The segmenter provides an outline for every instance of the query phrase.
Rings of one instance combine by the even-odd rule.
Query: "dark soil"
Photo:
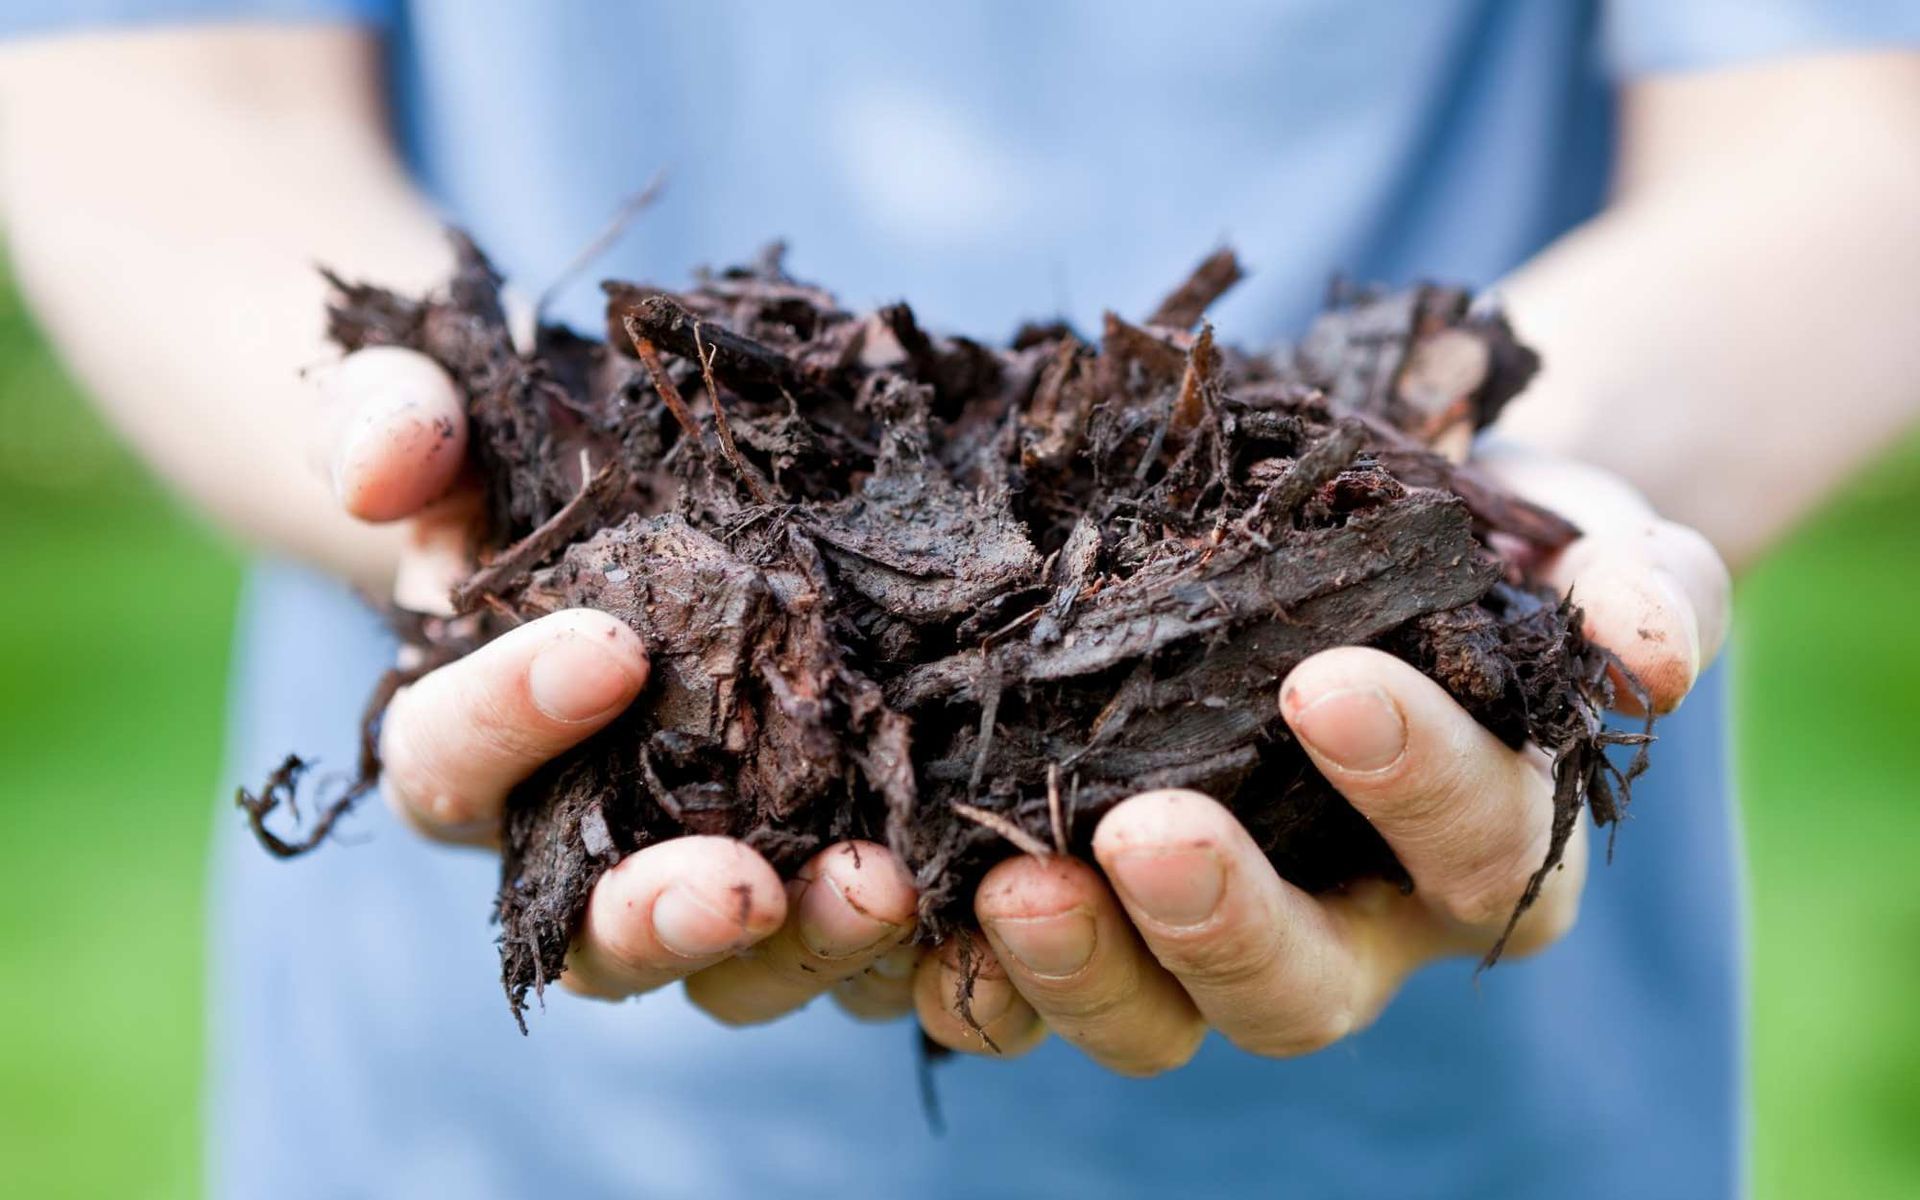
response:
[[[1109,313],[1096,341],[1057,323],[1024,326],[1004,349],[924,330],[904,303],[861,316],[785,272],[777,246],[754,265],[705,276],[684,292],[610,282],[606,342],[545,326],[525,353],[511,339],[490,264],[462,237],[460,270],[445,294],[421,301],[337,279],[330,333],[343,349],[397,343],[443,363],[466,393],[488,522],[478,573],[453,593],[459,619],[395,614],[426,668],[458,657],[517,623],[579,605],[615,613],[645,638],[653,682],[623,718],[516,789],[507,811],[498,906],[503,979],[515,1016],[559,971],[593,884],[626,853],[687,832],[741,837],[785,871],[841,837],[882,839],[911,868],[921,892],[922,937],[938,942],[965,927],[976,880],[1016,850],[1084,854],[1101,814],[1145,787],[1196,787],[1230,804],[1287,879],[1319,891],[1378,876],[1411,886],[1385,842],[1317,773],[1278,715],[1278,683],[1305,656],[1341,644],[1377,645],[1417,665],[1510,746],[1533,741],[1553,754],[1556,818],[1552,846],[1519,910],[1557,862],[1583,807],[1603,826],[1618,818],[1630,776],[1607,763],[1608,745],[1647,739],[1604,730],[1613,659],[1582,637],[1578,612],[1530,580],[1527,568],[1578,531],[1429,447],[1460,446],[1526,384],[1538,364],[1498,315],[1451,288],[1342,293],[1297,348],[1263,356],[1216,344],[1202,313],[1241,273],[1230,252],[1212,255],[1141,324]],[[242,803],[269,850],[290,855],[312,847],[378,775],[373,736],[397,672],[369,706],[360,780],[293,843],[267,832],[264,819],[295,791],[298,759]]]

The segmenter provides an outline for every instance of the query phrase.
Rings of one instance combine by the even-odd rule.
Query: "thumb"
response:
[[[1543,566],[1545,579],[1582,606],[1589,638],[1610,649],[1646,688],[1656,714],[1676,708],[1719,649],[1727,630],[1731,584],[1726,568],[1709,543],[1696,532],[1660,518],[1626,482],[1593,467],[1507,447],[1485,459],[1484,469],[1518,493],[1571,518],[1584,534]],[[1623,713],[1638,714],[1638,701],[1624,689],[1616,705]]]

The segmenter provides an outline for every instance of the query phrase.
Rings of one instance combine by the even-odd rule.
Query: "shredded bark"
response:
[[[1195,787],[1229,804],[1285,878],[1317,891],[1378,877],[1412,886],[1387,845],[1314,769],[1278,714],[1277,685],[1306,656],[1337,645],[1375,645],[1432,677],[1507,745],[1538,744],[1553,757],[1555,819],[1550,848],[1514,917],[1530,905],[1584,810],[1601,826],[1618,820],[1649,736],[1607,729],[1614,660],[1583,637],[1579,612],[1528,576],[1531,565],[1578,536],[1574,527],[1444,453],[1497,415],[1538,366],[1499,314],[1454,288],[1341,292],[1298,347],[1260,355],[1217,344],[1203,315],[1242,274],[1230,251],[1211,255],[1140,325],[1110,313],[1096,342],[1059,323],[1023,328],[1005,349],[924,330],[904,303],[861,316],[785,271],[777,246],[753,265],[700,276],[687,290],[609,282],[606,341],[543,325],[524,354],[510,339],[493,268],[469,240],[455,236],[461,264],[447,292],[418,301],[336,278],[329,329],[345,350],[386,343],[419,349],[445,366],[466,395],[475,470],[486,492],[485,565],[453,594],[461,620],[412,619],[406,637],[434,663],[449,661],[524,620],[583,605],[613,614],[641,634],[653,660],[650,688],[617,722],[516,788],[506,810],[498,903],[503,985],[515,1017],[559,974],[594,882],[627,853],[687,832],[740,837],[788,872],[824,845],[850,836],[883,839],[915,875],[925,940],[964,936],[973,888],[990,865],[1014,852],[1086,854],[1098,818],[1125,796],[1149,787]],[[374,697],[359,776],[299,841],[272,834],[264,821],[296,789],[298,759],[241,801],[266,846],[288,856],[312,848],[378,777],[374,732],[392,685]],[[1606,756],[1622,743],[1640,751],[1625,768]]]

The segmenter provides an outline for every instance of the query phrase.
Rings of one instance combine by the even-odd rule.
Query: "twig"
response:
[[[1050,824],[1056,853],[1063,858],[1068,854],[1068,836],[1063,816],[1059,784],[1059,763],[1049,762],[1047,774],[1047,793]]]
[[[297,819],[298,809],[295,797],[301,777],[311,765],[296,755],[288,755],[270,775],[258,794],[243,787],[236,791],[236,805],[246,812],[252,831],[263,846],[276,857],[292,858],[310,851],[323,841],[334,825],[373,785],[371,780],[356,780],[338,797],[322,806],[318,819],[305,836],[291,842],[266,828],[265,819],[284,802]]]
[[[761,385],[773,391],[813,391],[794,361],[781,351],[730,330],[723,325],[702,329],[705,343],[714,349],[716,362],[737,390],[743,382]],[[642,337],[684,358],[694,358],[693,330],[699,319],[668,295],[651,294],[623,301],[617,288],[612,305],[630,337]]]
[[[511,626],[516,627],[524,623],[524,619],[518,614],[503,600],[497,595],[488,591],[481,596],[481,601],[498,616],[510,622]]]
[[[994,737],[1001,692],[1000,681],[996,678],[983,698],[979,727],[978,745],[969,781],[969,791],[977,795],[984,777]]]
[[[605,225],[576,254],[541,292],[534,306],[536,327],[557,294],[606,251],[622,236],[637,216],[655,202],[664,187],[667,174],[662,169],[638,192],[628,197],[618,206]]]
[[[1209,306],[1243,277],[1244,272],[1231,249],[1222,248],[1198,264],[1189,277],[1164,299],[1155,311],[1146,319],[1147,324],[1188,330],[1202,317]]]
[[[1205,324],[1201,329],[1189,351],[1172,417],[1174,430],[1183,433],[1199,424],[1204,413],[1205,402],[1203,392],[1210,382],[1215,364],[1214,338],[1211,324]]]
[[[647,370],[656,390],[680,426],[696,447],[702,447],[702,434],[685,402],[662,362],[654,345],[642,331],[636,318],[630,314],[623,317],[623,324],[638,356]]]
[[[945,1124],[933,1071],[933,1065],[937,1057],[952,1053],[947,1048],[933,1041],[922,1031],[920,1038],[916,1066],[916,1075],[923,1115],[931,1132],[936,1136],[944,1136]]]
[[[475,611],[522,575],[566,545],[595,518],[604,516],[604,509],[626,483],[625,471],[617,461],[610,461],[595,474],[584,477],[581,488],[553,517],[505,550],[454,588],[451,597],[456,613],[463,615]]]
[[[997,642],[1026,625],[1038,619],[1047,610],[1036,607],[1017,617],[982,637],[982,644],[992,644]]]
[[[1002,1053],[1001,1048],[974,1015],[972,1003],[974,990],[982,969],[983,958],[973,944],[971,934],[963,929],[958,932],[958,950],[959,968],[954,997],[955,1007],[963,1020],[996,1055]]]
[[[953,801],[951,807],[955,813],[999,835],[1027,854],[1043,857],[1051,856],[1053,851],[1048,845],[1001,814],[958,801]]]
[[[737,449],[714,376],[712,363],[717,351],[701,342],[701,325],[696,321],[693,331],[694,346],[713,413],[716,433],[722,456],[749,492],[756,503],[766,504],[769,498],[758,479],[745,462]]]
[[[340,795],[320,806],[316,820],[303,837],[290,841],[267,829],[265,821],[284,802],[291,814],[299,817],[295,796],[301,777],[313,764],[288,754],[257,793],[243,787],[236,790],[235,804],[246,813],[249,825],[260,844],[278,858],[293,858],[315,849],[328,837],[337,822],[377,785],[382,766],[379,754],[379,731],[387,708],[396,692],[455,657],[447,648],[436,648],[410,667],[388,669],[377,682],[362,713],[356,776]]]

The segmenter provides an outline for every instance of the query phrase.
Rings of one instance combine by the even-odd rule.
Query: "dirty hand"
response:
[[[1414,880],[1411,895],[1379,882],[1329,896],[1311,896],[1280,878],[1239,823],[1214,799],[1189,791],[1153,791],[1121,802],[1096,828],[1092,847],[1100,869],[1069,858],[1024,856],[1001,863],[984,878],[974,908],[990,953],[976,956],[969,1022],[961,1014],[958,945],[927,955],[916,971],[913,1002],[931,1038],[955,1050],[1018,1054],[1052,1031],[1115,1071],[1145,1076],[1184,1064],[1210,1027],[1244,1050],[1271,1057],[1309,1054],[1363,1027],[1381,1011],[1412,971],[1439,957],[1483,954],[1494,944],[1547,849],[1552,805],[1547,759],[1534,748],[1514,752],[1478,724],[1433,681],[1390,655],[1364,648],[1340,648],[1307,659],[1284,680],[1276,698],[1280,712],[1324,775],[1384,837]],[[1519,493],[1566,514],[1586,534],[1544,567],[1544,576],[1585,608],[1588,635],[1612,650],[1645,685],[1657,712],[1677,706],[1720,645],[1727,622],[1729,581],[1720,560],[1700,535],[1657,518],[1628,487],[1605,473],[1508,450],[1484,464]],[[1559,938],[1574,922],[1588,861],[1584,822],[1505,950],[1510,957],[1535,952]]]
[[[562,983],[580,993],[619,999],[685,978],[694,1002],[729,1023],[772,1019],[831,989],[855,1012],[884,1014],[903,1009],[912,978],[915,895],[907,874],[884,847],[868,843],[835,845],[817,854],[786,884],[760,855],[731,838],[690,836],[646,848],[619,862],[596,886]],[[629,627],[604,613],[573,609],[528,623],[406,688],[391,702],[381,735],[384,795],[408,824],[438,841],[493,845],[508,791],[542,764],[605,726],[639,693],[648,676],[647,649]],[[479,498],[462,474],[468,430],[454,383],[434,362],[410,350],[382,346],[358,351],[318,377],[328,428],[321,452],[342,506],[363,521],[408,521],[408,546],[396,575],[395,598],[404,608],[445,612],[450,588],[472,567],[468,552]]]

